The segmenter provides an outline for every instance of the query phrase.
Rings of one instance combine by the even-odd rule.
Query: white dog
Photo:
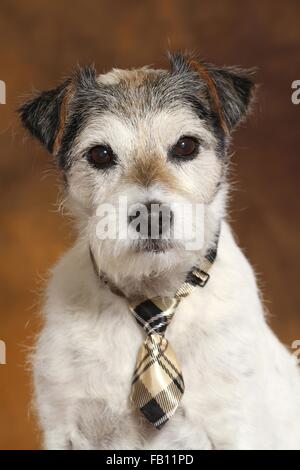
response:
[[[280,343],[267,325],[253,271],[234,239],[226,220],[228,148],[231,131],[246,114],[253,95],[253,84],[248,73],[236,68],[221,68],[192,59],[188,55],[175,54],[170,56],[171,70],[155,70],[148,68],[129,70],[114,69],[105,75],[97,75],[92,66],[81,69],[55,89],[42,93],[23,105],[20,112],[24,126],[46,146],[54,156],[63,176],[67,205],[77,222],[78,236],[75,244],[54,267],[46,292],[44,307],[44,324],[34,356],[34,378],[37,409],[44,434],[44,446],[48,449],[300,449],[300,374],[295,358]],[[161,429],[157,429],[132,405],[130,398],[132,378],[138,351],[146,336],[127,307],[131,298],[173,297],[193,267],[201,264],[212,250],[217,253],[205,287],[195,287],[189,295],[181,299],[165,335],[176,354],[185,382],[185,390],[176,412]],[[98,236],[99,210],[103,205],[117,207],[119,199],[125,196],[129,205],[145,205],[148,220],[152,213],[152,203],[169,208],[169,220],[171,227],[181,204],[199,204],[203,206],[204,238],[200,248],[187,249],[186,239],[175,239],[172,231],[165,238],[159,217],[159,237],[142,236],[140,225],[134,224],[136,237],[107,237]],[[128,213],[128,225],[138,218]],[[180,221],[186,225],[192,218],[188,216]]]

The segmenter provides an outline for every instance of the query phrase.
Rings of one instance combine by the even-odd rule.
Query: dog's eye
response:
[[[102,169],[108,168],[116,163],[115,158],[115,156],[112,150],[109,146],[101,145],[99,145],[92,148],[88,151],[87,157],[90,163],[97,168]]]
[[[171,157],[180,158],[192,158],[197,153],[199,146],[199,142],[195,138],[187,136],[185,136],[180,138],[177,142],[171,149],[170,153]]]

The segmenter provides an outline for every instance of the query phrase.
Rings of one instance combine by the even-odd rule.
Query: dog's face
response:
[[[171,59],[171,71],[144,68],[130,71],[117,69],[99,77],[92,67],[80,69],[55,90],[43,93],[24,105],[20,110],[23,123],[54,155],[63,174],[69,205],[80,220],[80,228],[95,251],[103,269],[107,270],[116,263],[117,269],[133,270],[140,275],[163,269],[192,255],[186,251],[187,237],[175,238],[175,221],[183,226],[191,224],[195,230],[195,221],[190,212],[182,209],[188,205],[202,205],[205,224],[212,215],[208,212],[219,203],[219,209],[215,209],[217,219],[224,196],[220,196],[225,183],[226,155],[230,132],[245,114],[252,94],[252,83],[246,74],[236,69],[217,68],[208,64],[204,65],[181,55],[173,55]],[[105,211],[106,222],[116,225],[108,238],[98,235]],[[127,235],[120,236],[120,219],[127,225]],[[204,243],[207,234],[204,225]]]

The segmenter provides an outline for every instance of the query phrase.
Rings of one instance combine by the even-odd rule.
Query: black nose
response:
[[[129,215],[128,219],[129,223],[136,222],[135,231],[141,234],[142,238],[149,238],[156,239],[160,238],[164,235],[169,237],[173,221],[173,213],[169,206],[160,203],[156,201],[152,201],[145,204],[146,205],[141,205],[140,209],[137,209],[133,215]]]

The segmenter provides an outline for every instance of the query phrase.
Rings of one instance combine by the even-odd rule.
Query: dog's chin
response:
[[[135,240],[130,242],[121,240],[114,243],[110,240],[105,240],[101,243],[92,243],[91,247],[99,268],[104,272],[120,286],[126,278],[136,279],[137,284],[142,278],[151,277],[158,277],[160,273],[164,273],[171,269],[173,269],[184,262],[186,258],[190,258],[191,254],[185,251],[184,246],[181,247],[180,243],[165,239],[151,240],[146,239],[144,240]]]
[[[137,240],[133,243],[132,247],[133,253],[148,254],[163,254],[175,249],[175,245],[173,241],[166,239],[152,239],[147,239]]]

